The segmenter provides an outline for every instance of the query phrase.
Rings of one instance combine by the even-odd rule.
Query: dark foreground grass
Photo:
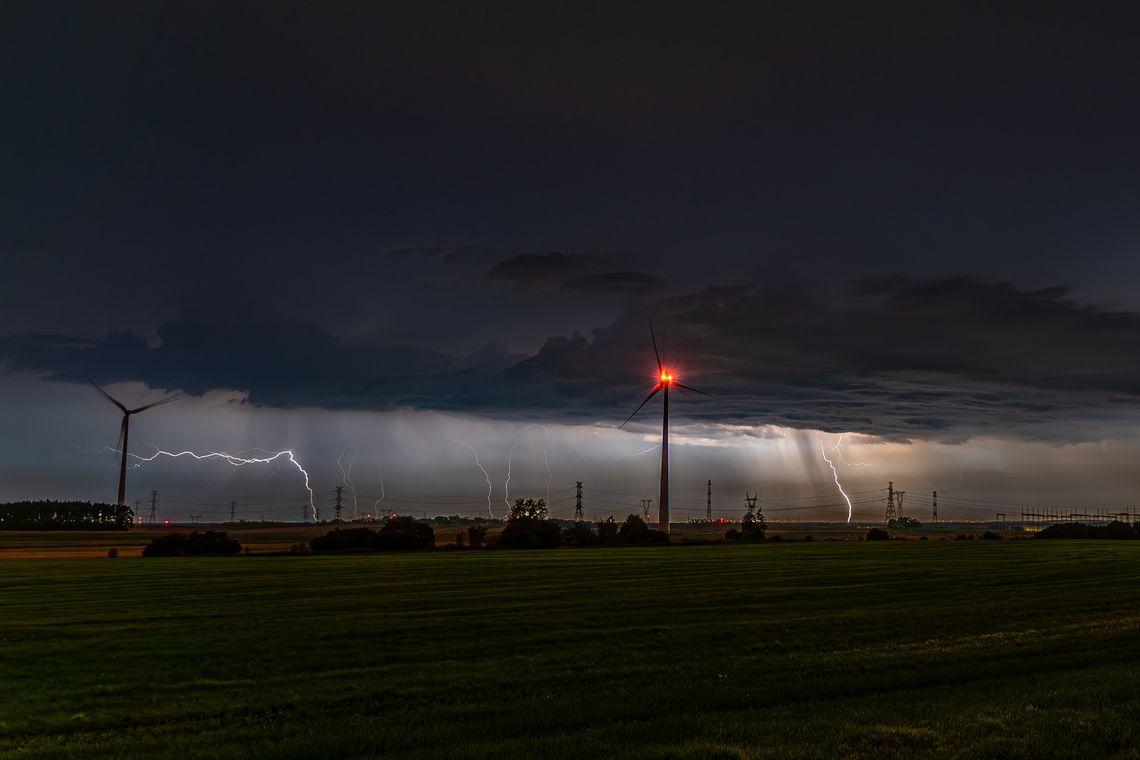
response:
[[[379,556],[7,561],[0,565],[0,755],[19,757],[527,757],[916,757],[1136,757],[1140,746],[1140,542],[1021,542],[827,543],[721,547],[446,553]]]

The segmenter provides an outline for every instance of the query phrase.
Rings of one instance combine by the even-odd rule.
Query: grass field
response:
[[[789,543],[751,546],[188,559],[35,559],[0,562],[0,755],[7,757],[575,757],[1136,757],[1140,752],[1140,594],[1140,542],[911,542]]]

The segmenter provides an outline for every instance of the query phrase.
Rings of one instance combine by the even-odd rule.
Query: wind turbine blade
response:
[[[662,389],[663,385],[658,384],[630,416],[627,420],[620,425],[619,429],[623,428],[646,404],[654,396]]]
[[[180,398],[180,394],[176,394],[167,398],[145,406],[130,410],[131,414],[139,413],[155,407],[163,405],[174,401]]]
[[[649,318],[649,325],[651,333],[651,337],[659,372],[663,366],[656,342],[651,318]]]
[[[676,387],[677,387],[704,395],[714,399],[714,400],[721,401],[723,400],[706,392],[679,383],[675,383]]]
[[[114,398],[92,380],[88,379],[89,383],[93,385],[101,394],[126,414],[128,411],[124,405]]]

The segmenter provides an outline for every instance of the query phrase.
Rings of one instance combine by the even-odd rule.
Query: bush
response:
[[[994,532],[987,530],[981,535],[981,539],[986,540],[1002,540],[1000,535]]]
[[[1114,521],[1105,526],[1092,526],[1079,523],[1055,524],[1036,533],[1034,537],[1044,539],[1097,539],[1120,540],[1134,540],[1140,537],[1140,533],[1134,525],[1118,521]]]
[[[376,548],[377,540],[377,532],[365,527],[358,528],[338,528],[309,541],[309,546],[313,552],[355,550]]]
[[[398,516],[389,519],[376,535],[376,548],[383,550],[402,550],[425,549],[433,547],[435,543],[435,536],[434,531],[429,525],[410,516]]]
[[[782,541],[783,538],[782,535],[777,535],[772,536],[770,540],[774,542],[777,542]],[[744,537],[743,531],[742,533],[742,541],[744,540],[743,535]],[[763,541],[763,538],[759,539]]]
[[[481,548],[484,544],[488,530],[486,526],[480,525],[473,525],[467,529],[467,536],[468,542],[471,547],[476,549]]]
[[[866,536],[866,540],[871,541],[880,541],[889,540],[891,537],[888,531],[880,528],[870,528]]]
[[[625,544],[644,544],[669,543],[669,535],[659,530],[652,530],[639,515],[630,514],[617,532],[617,542]]]
[[[605,521],[597,523],[597,541],[601,544],[611,544],[616,542],[619,527],[611,516]]]
[[[155,538],[143,549],[142,556],[147,557],[172,556],[199,556],[236,555],[241,553],[241,544],[236,540],[231,538],[224,532],[207,531],[203,533],[193,532],[188,535],[177,533]]]
[[[511,519],[499,536],[499,546],[518,549],[555,548],[562,544],[562,531],[555,525],[545,520],[530,517],[520,516]]]
[[[118,552],[117,548],[109,548],[107,554],[107,558],[118,558]]]
[[[740,538],[740,530],[733,528],[725,532],[724,537],[725,541],[730,542],[739,542]]]
[[[574,525],[563,530],[563,544],[570,546],[589,546],[597,543],[597,536],[589,523],[582,521],[578,521]]]
[[[366,550],[406,550],[425,549],[434,546],[435,540],[434,532],[430,526],[409,516],[398,516],[390,519],[378,532],[365,527],[353,528],[337,528],[324,535],[310,541],[309,545],[313,552]]]

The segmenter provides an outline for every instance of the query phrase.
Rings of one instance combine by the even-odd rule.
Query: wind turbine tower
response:
[[[129,409],[93,381],[88,380],[101,394],[122,411],[123,415],[119,443],[116,450],[120,459],[120,471],[118,489],[117,504],[125,507],[125,489],[128,453],[129,421],[131,415],[137,414],[152,408],[172,402],[178,398],[178,394],[169,397],[154,403],[133,409]]]
[[[712,398],[716,397],[703,391],[679,383],[676,370],[663,364],[657,346],[651,320],[650,321],[650,332],[657,365],[656,383],[650,393],[619,428],[623,428],[657,393],[663,392],[663,412],[659,500],[659,527],[663,532],[669,533],[669,443],[668,439],[669,425],[669,393],[671,388],[675,388],[692,391]]]

